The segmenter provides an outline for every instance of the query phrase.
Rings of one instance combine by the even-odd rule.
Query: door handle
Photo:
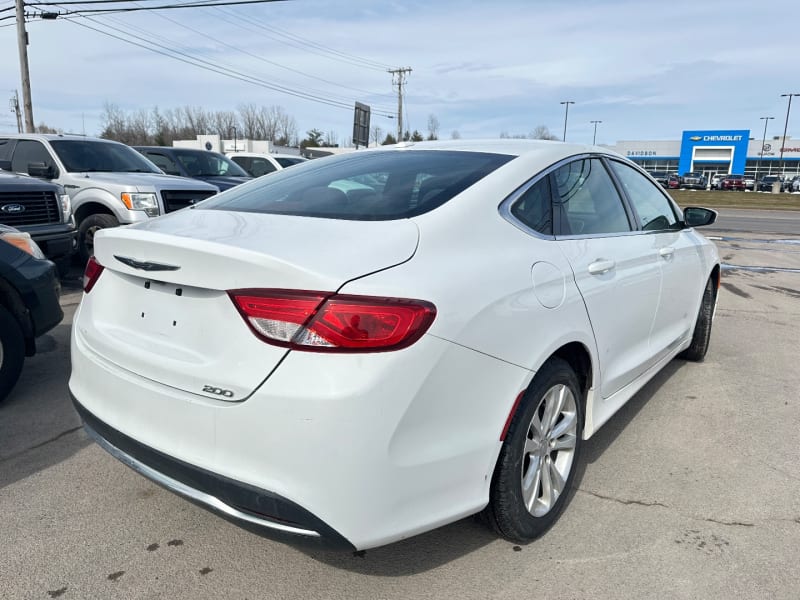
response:
[[[589,273],[594,275],[598,275],[606,273],[611,270],[615,267],[615,261],[611,260],[598,259],[593,262],[589,264],[588,269]]]
[[[675,251],[673,247],[664,247],[659,250],[659,255],[664,258],[667,259],[667,258],[671,258]]]

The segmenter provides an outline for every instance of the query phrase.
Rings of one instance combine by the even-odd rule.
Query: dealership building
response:
[[[779,137],[767,138],[763,143],[761,138],[755,139],[750,136],[750,130],[684,131],[679,141],[620,141],[615,144],[604,146],[629,158],[647,170],[683,174],[689,172],[700,172],[708,176],[715,173],[754,175],[760,177],[767,174],[779,174],[792,176],[800,174],[800,141]]]

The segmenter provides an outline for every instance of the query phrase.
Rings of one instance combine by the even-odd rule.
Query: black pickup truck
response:
[[[42,250],[46,257],[56,263],[61,271],[67,267],[71,256],[75,251],[77,235],[69,197],[59,185],[37,179],[0,170],[0,225],[6,225],[28,233]],[[0,169],[7,167],[7,161],[0,161]]]

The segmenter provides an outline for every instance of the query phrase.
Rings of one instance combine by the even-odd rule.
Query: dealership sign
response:
[[[683,173],[696,170],[695,163],[715,163],[729,166],[729,172],[743,174],[747,158],[750,130],[724,130],[694,131],[684,131],[682,136],[679,166],[679,172]]]

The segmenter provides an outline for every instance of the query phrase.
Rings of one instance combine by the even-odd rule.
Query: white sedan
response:
[[[144,476],[240,524],[266,534],[313,540],[353,549],[365,549],[393,542],[482,511],[496,530],[507,539],[526,543],[546,531],[568,502],[583,442],[675,356],[702,361],[708,347],[721,270],[717,249],[694,228],[714,222],[715,212],[700,208],[679,209],[658,183],[627,159],[597,147],[519,140],[408,143],[316,160],[243,184],[190,208],[134,226],[100,231],[84,278],[85,294],[73,323],[70,392],[87,430],[101,446]]]

